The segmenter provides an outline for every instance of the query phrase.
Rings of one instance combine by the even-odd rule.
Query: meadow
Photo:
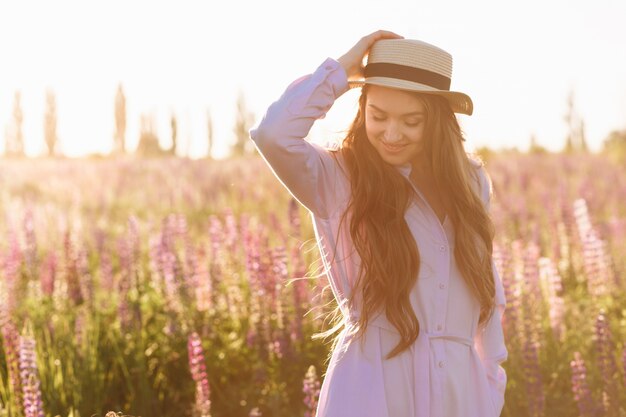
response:
[[[317,249],[308,212],[289,195],[261,158],[253,156],[221,161],[172,158],[150,159],[41,159],[0,161],[0,296],[0,416],[102,416],[106,415],[248,417],[313,416],[331,342],[310,337],[331,327],[325,317],[334,307]],[[509,375],[503,416],[626,416],[626,167],[595,154],[492,154],[485,160],[495,188],[490,210],[497,228],[494,257],[506,290],[507,307],[503,321],[509,357],[503,365]]]

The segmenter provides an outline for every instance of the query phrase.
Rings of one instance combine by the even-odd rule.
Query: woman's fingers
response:
[[[364,59],[372,45],[378,40],[387,38],[394,39],[404,38],[402,36],[390,31],[383,30],[379,30],[363,37],[345,54],[340,58],[338,60],[345,70],[349,80],[356,78],[362,78],[363,74],[363,68],[362,64]]]

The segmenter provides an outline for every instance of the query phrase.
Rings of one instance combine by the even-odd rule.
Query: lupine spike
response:
[[[308,369],[305,375],[303,382],[304,403],[306,410],[303,417],[314,417],[316,412],[319,397],[320,389],[320,382],[318,378],[317,379],[316,369],[312,364]]]
[[[210,397],[210,390],[201,340],[199,336],[195,331],[188,337],[188,350],[190,370],[192,377],[196,384],[196,396],[195,400],[196,412],[198,417],[210,417],[210,408],[211,404]]]

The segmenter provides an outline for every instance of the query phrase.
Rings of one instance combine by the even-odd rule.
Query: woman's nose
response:
[[[398,129],[394,125],[390,125],[385,131],[384,137],[386,142],[387,142],[391,143],[399,141],[401,137],[401,135]]]

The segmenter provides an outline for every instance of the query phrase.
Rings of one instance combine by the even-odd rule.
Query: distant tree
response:
[[[57,152],[58,139],[57,132],[57,119],[56,98],[54,92],[51,90],[47,90],[46,95],[46,105],[44,117],[44,136],[49,156],[55,156]]]
[[[21,94],[19,90],[14,93],[13,119],[5,133],[5,155],[11,157],[21,157],[25,156],[24,149],[24,142],[22,129],[23,119],[23,113],[21,107]]]
[[[213,138],[213,126],[212,117],[210,111],[211,110],[207,110],[207,134],[208,146],[208,150],[207,154],[208,158],[212,158],[212,150],[214,141]]]
[[[529,153],[532,154],[543,154],[548,153],[546,149],[540,145],[538,145],[535,134],[531,134],[530,139]]]
[[[115,124],[114,147],[114,153],[124,154],[126,151],[125,141],[126,119],[126,101],[121,82],[118,86],[115,101]]]
[[[170,123],[171,127],[172,143],[170,150],[171,155],[176,155],[178,146],[177,139],[177,120],[175,114],[172,114],[171,117]]]
[[[567,153],[578,152],[588,152],[584,128],[584,121],[575,108],[574,92],[572,88],[568,94],[566,112],[564,116],[564,120],[567,126],[567,133],[565,146],[563,150]]]
[[[581,118],[579,122],[579,126],[578,133],[580,150],[583,152],[587,153],[589,150],[587,145],[585,127],[585,123],[583,119]]]
[[[249,137],[249,130],[252,126],[254,122],[254,117],[252,113],[248,111],[243,94],[240,92],[238,97],[237,104],[236,122],[234,127],[235,141],[232,152],[233,156],[240,156],[253,153],[254,149],[252,142]]]
[[[622,166],[626,165],[626,129],[622,130],[615,130],[610,133],[603,143],[602,149],[602,153],[608,157],[615,162],[622,165]]]
[[[136,154],[140,156],[146,156],[150,157],[155,156],[162,156],[170,152],[161,148],[158,137],[154,129],[154,120],[152,116],[145,115],[141,115],[140,130],[140,136]]]

